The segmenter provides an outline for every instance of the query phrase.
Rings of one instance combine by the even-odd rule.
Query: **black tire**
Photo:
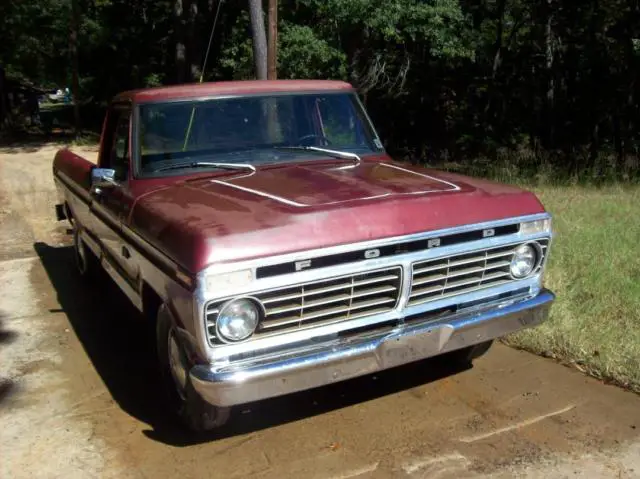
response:
[[[75,221],[73,224],[73,238],[74,260],[78,274],[81,278],[93,281],[98,279],[100,272],[100,265],[98,259],[95,255],[82,239],[80,236],[80,226]]]
[[[188,372],[188,363],[186,354],[175,331],[175,326],[164,304],[158,310],[156,325],[156,345],[162,381],[170,407],[184,425],[195,432],[204,432],[213,430],[222,426],[230,419],[230,408],[214,406],[203,400],[193,387]],[[172,366],[171,361],[179,360],[183,374],[177,374]]]
[[[484,342],[448,353],[447,354],[448,357],[455,362],[462,364],[470,364],[475,360],[486,354],[492,345],[494,340],[491,340]]]

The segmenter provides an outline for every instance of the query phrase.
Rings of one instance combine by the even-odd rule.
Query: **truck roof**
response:
[[[353,89],[352,85],[343,81],[327,80],[243,80],[241,81],[211,82],[188,84],[141,89],[122,92],[115,97],[113,101],[132,101],[136,103],[141,103],[193,98],[211,97],[229,95],[315,91],[348,91]]]

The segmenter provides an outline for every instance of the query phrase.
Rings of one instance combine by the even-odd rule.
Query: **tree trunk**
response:
[[[183,0],[186,2],[184,6],[187,13],[186,24],[187,25],[185,37],[185,58],[188,63],[187,74],[187,81],[189,82],[201,75],[197,52],[199,51],[198,44],[204,39],[199,37],[199,29],[197,28],[198,6],[197,1],[193,0]]]
[[[624,141],[621,129],[621,120],[620,115],[616,112],[614,112],[611,117],[611,121],[613,137],[614,141],[614,146],[616,153],[616,157],[618,165],[622,165],[624,157],[624,152],[625,148]]]
[[[593,0],[591,10],[589,30],[589,44],[591,68],[589,79],[590,83],[590,97],[589,101],[590,141],[588,167],[592,168],[595,166],[600,145],[599,125],[600,121],[600,113],[599,109],[600,101],[600,93],[599,91],[602,87],[601,80],[602,76],[601,72],[600,51],[598,43],[597,33],[600,28],[599,21],[599,0]]]
[[[274,81],[277,77],[277,7],[277,0],[269,0],[268,19],[269,28],[268,59],[268,78]]]
[[[554,115],[553,115],[555,95],[555,88],[553,66],[554,62],[553,35],[552,25],[553,15],[552,0],[546,0],[547,10],[545,32],[545,61],[547,80],[545,113],[546,134],[547,132],[546,143],[546,147],[552,147],[554,138]]]
[[[499,0],[497,8],[497,16],[496,37],[494,43],[494,57],[492,67],[491,79],[488,88],[488,97],[484,112],[488,121],[495,127],[495,115],[493,114],[494,104],[498,95],[498,89],[496,83],[496,79],[501,62],[502,45],[503,43],[502,39],[504,30],[504,16],[506,5],[506,0]]]
[[[251,22],[254,62],[257,79],[267,79],[267,46],[263,12],[261,0],[249,0],[249,5]]]
[[[0,130],[2,130],[4,126],[9,124],[9,111],[8,104],[9,106],[6,90],[5,72],[4,68],[0,63]]]
[[[628,76],[628,86],[623,118],[625,118],[623,136],[622,156],[620,159],[621,165],[625,166],[627,155],[633,152],[636,147],[636,136],[633,118],[637,118],[639,110],[637,104],[636,97],[638,81],[637,77],[640,72],[638,67],[639,63],[635,51],[630,31],[626,41],[626,57],[629,63]]]
[[[74,108],[74,133],[77,138],[79,136],[81,128],[80,108],[79,75],[78,42],[78,35],[80,19],[80,14],[78,0],[72,0],[72,13],[70,33],[70,50],[72,65],[72,92]]]
[[[496,38],[494,44],[494,57],[492,71],[492,79],[495,80],[499,67],[501,63],[502,43],[503,32],[504,28],[504,15],[506,4],[506,0],[500,0],[498,4],[498,21],[496,34]]]
[[[185,82],[186,58],[185,33],[184,16],[184,9],[183,0],[175,0],[174,6],[175,40],[175,79],[178,84]]]

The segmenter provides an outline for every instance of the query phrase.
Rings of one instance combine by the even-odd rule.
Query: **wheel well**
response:
[[[157,313],[159,308],[162,303],[162,299],[156,292],[153,288],[143,281],[142,290],[142,295],[143,315],[148,321],[155,322]]]

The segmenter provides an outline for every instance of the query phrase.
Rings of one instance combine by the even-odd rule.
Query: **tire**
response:
[[[203,400],[193,387],[188,372],[188,361],[172,320],[164,304],[158,310],[156,325],[156,344],[163,388],[167,397],[170,407],[185,426],[191,430],[199,433],[213,430],[223,426],[230,418],[230,408],[214,406]]]
[[[475,360],[486,354],[492,345],[494,340],[491,340],[484,342],[448,353],[447,352],[447,356],[453,361],[462,364],[471,364]]]
[[[78,224],[74,222],[73,225],[73,236],[74,262],[79,276],[84,279],[95,280],[98,278],[100,271],[100,265],[98,259],[85,243],[80,236],[80,229]]]

